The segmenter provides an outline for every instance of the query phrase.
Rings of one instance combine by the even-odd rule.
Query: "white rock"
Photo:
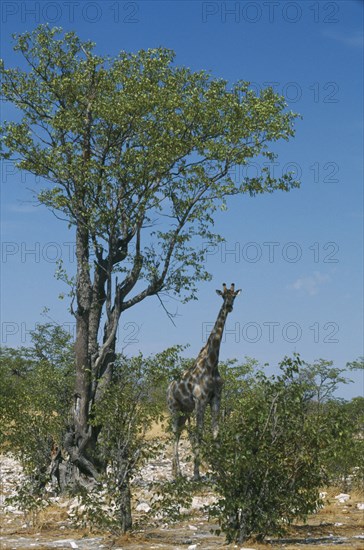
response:
[[[6,506],[4,510],[5,512],[16,513],[20,510],[19,509],[11,505],[7,505],[9,506]]]
[[[70,501],[66,501],[58,503],[58,507],[61,508],[66,508],[71,507]],[[72,507],[74,507],[73,505]]]
[[[68,545],[72,547],[73,548],[79,548],[73,539],[61,539],[63,540],[59,540],[55,543],[58,545],[59,544],[63,546],[64,547],[68,547]]]
[[[161,494],[156,494],[151,496],[151,500],[153,503],[156,502],[163,500],[163,495]]]
[[[136,507],[136,511],[140,512],[144,512],[148,513],[151,509],[151,508],[148,503],[144,502],[140,502]]]
[[[201,509],[204,505],[203,499],[200,497],[198,497],[194,496],[191,503],[191,508],[196,510]]]
[[[192,544],[194,545],[189,545],[187,549],[188,550],[196,550],[197,548],[197,544]]]
[[[193,525],[189,525],[189,529],[195,531],[199,530],[198,529],[197,527]]]
[[[342,493],[334,497],[339,503],[343,503],[349,500],[351,495]]]
[[[358,503],[357,506],[358,509],[360,510],[364,510],[364,503]]]
[[[339,522],[335,522],[337,523],[333,523],[335,524],[333,525],[338,527],[339,526],[343,526],[344,524]]]
[[[72,500],[68,502],[68,506],[71,510],[72,509],[79,507],[81,503],[81,498],[77,496],[78,497],[73,498]]]

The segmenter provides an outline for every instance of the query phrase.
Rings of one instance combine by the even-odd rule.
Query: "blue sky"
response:
[[[29,30],[44,22],[77,32],[81,38],[96,41],[98,53],[114,55],[121,49],[129,51],[164,46],[176,51],[176,63],[197,70],[204,69],[232,83],[240,79],[251,81],[257,89],[271,84],[286,97],[289,108],[303,115],[303,120],[297,122],[295,139],[277,145],[278,163],[274,168],[278,174],[293,168],[301,175],[302,187],[287,194],[278,193],[252,199],[244,196],[230,200],[228,212],[216,215],[215,228],[227,241],[210,252],[206,262],[214,280],[200,285],[199,300],[185,305],[170,300],[169,307],[178,312],[174,327],[166,317],[157,299],[150,298],[126,313],[119,330],[119,346],[130,354],[138,352],[154,353],[176,343],[190,344],[189,355],[197,355],[221,305],[215,290],[224,282],[234,282],[243,290],[227,323],[221,358],[251,356],[274,366],[285,355],[297,350],[308,363],[318,358],[332,359],[339,368],[363,353],[362,281],[363,277],[362,217],[363,213],[363,129],[362,125],[363,75],[362,69],[363,25],[363,5],[360,1],[326,2],[248,2],[152,1],[122,2],[105,0],[101,2],[2,2],[2,56],[9,67],[21,62],[12,50],[10,34]],[[2,164],[1,193],[2,223],[2,345],[29,345],[29,330],[47,319],[41,314],[44,306],[49,308],[49,317],[70,328],[74,322],[67,310],[67,300],[59,300],[58,295],[66,290],[54,277],[56,259],[61,258],[73,268],[73,236],[66,226],[43,208],[32,206],[32,190],[41,187],[32,175],[18,173],[9,162]],[[355,384],[342,388],[339,393],[345,397],[363,394],[363,375],[355,375]],[[3,107],[3,118],[10,119],[14,111]]]

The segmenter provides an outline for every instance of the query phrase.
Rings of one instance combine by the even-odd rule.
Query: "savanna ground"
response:
[[[267,549],[268,547],[289,549],[298,547],[311,548],[332,548],[338,544],[341,550],[364,548],[364,495],[356,491],[348,491],[349,497],[336,498],[342,491],[336,487],[325,489],[324,505],[317,513],[310,516],[306,524],[298,523],[289,528],[284,538],[268,538],[264,545],[249,541],[243,545],[225,544],[223,535],[217,536],[214,532],[218,526],[210,521],[203,507],[215,498],[211,491],[202,492],[194,497],[191,509],[186,512],[178,522],[168,523],[166,518],[152,512],[148,504],[153,498],[151,482],[155,481],[170,480],[171,446],[162,440],[158,429],[154,429],[149,437],[160,438],[162,451],[158,457],[148,462],[133,481],[133,514],[135,530],[132,534],[120,537],[73,527],[71,518],[75,505],[75,501],[55,498],[53,504],[32,518],[27,516],[14,506],[8,505],[4,498],[14,493],[14,488],[21,478],[21,468],[16,461],[8,457],[1,456],[1,499],[0,518],[2,528],[0,542],[1,549],[19,549],[75,548],[90,550],[102,548],[111,549],[177,549],[204,550],[222,548],[253,548],[257,550]],[[189,451],[188,441],[184,440],[181,444],[182,465],[186,474],[190,474]]]

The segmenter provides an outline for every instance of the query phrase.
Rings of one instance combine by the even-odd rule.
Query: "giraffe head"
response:
[[[222,297],[224,301],[224,305],[227,311],[227,312],[231,312],[233,309],[233,304],[236,297],[241,293],[241,289],[235,291],[235,286],[233,282],[229,290],[224,282],[223,285],[223,290],[216,290],[216,293]]]

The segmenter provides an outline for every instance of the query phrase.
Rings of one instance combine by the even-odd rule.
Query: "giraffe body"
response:
[[[235,298],[241,291],[235,291],[233,283],[229,290],[224,283],[222,291],[216,291],[223,299],[223,303],[212,331],[205,346],[201,350],[193,366],[185,371],[179,381],[172,381],[167,390],[167,400],[172,419],[172,426],[175,438],[172,470],[175,476],[181,475],[178,451],[178,446],[181,433],[186,422],[194,412],[196,419],[196,432],[192,440],[194,455],[194,478],[199,479],[199,451],[201,440],[206,406],[211,406],[212,429],[214,438],[218,436],[218,420],[223,382],[218,370],[218,363],[220,346],[227,315],[232,311]]]

